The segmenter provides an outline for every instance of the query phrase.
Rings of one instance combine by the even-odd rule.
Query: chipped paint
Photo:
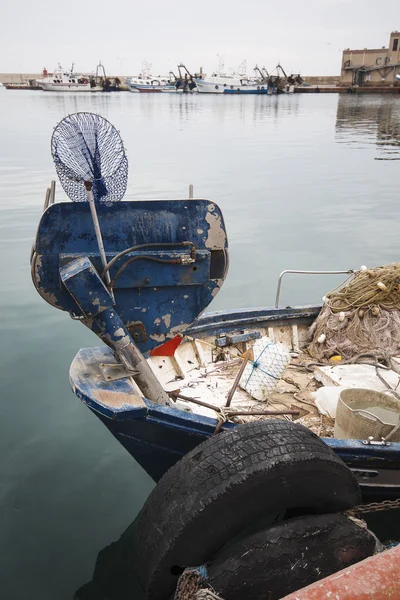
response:
[[[115,329],[114,336],[115,338],[119,338],[121,339],[125,337],[126,337],[129,342],[129,337],[126,332],[122,327],[121,327],[116,330]]]
[[[161,320],[158,316],[154,321],[154,324],[158,326],[159,325],[161,324]]]
[[[133,393],[128,393],[108,390],[98,387],[93,389],[93,396],[95,400],[104,406],[108,407],[121,409],[122,408],[145,408],[146,406],[141,397]]]
[[[208,212],[205,219],[209,225],[208,235],[205,244],[206,248],[211,249],[220,249],[225,247],[226,239],[226,234],[224,229],[222,225],[221,215],[216,212]]]
[[[165,341],[166,337],[165,334],[151,334],[150,337],[153,340],[158,342],[162,342]]]
[[[182,331],[186,330],[189,326],[191,324],[186,323],[182,323],[172,328],[171,328],[166,337],[169,338],[175,337],[176,335]]]
[[[166,327],[168,328],[170,327],[171,319],[171,314],[167,314],[163,316],[162,315],[162,319]]]
[[[199,228],[198,227],[197,232],[199,235],[200,235],[204,233],[203,229]]]

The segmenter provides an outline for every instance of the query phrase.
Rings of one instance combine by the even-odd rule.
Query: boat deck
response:
[[[246,391],[238,386],[235,391],[229,408],[226,408],[227,399],[243,361],[242,354],[254,345],[254,340],[222,348],[216,346],[216,338],[185,338],[172,357],[160,356],[150,356],[149,364],[168,393],[172,394],[176,408],[207,417],[225,419],[227,411],[246,411],[257,412],[268,411],[282,413],[273,415],[262,414],[230,415],[228,419],[238,423],[271,418],[281,418],[298,422],[323,437],[333,437],[334,421],[327,416],[320,415],[312,395],[321,385],[305,367],[312,359],[304,349],[307,338],[307,328],[295,325],[257,330],[262,337],[268,336],[279,347],[291,355],[291,360],[282,377],[265,401],[256,400]],[[214,409],[203,404],[212,405]],[[299,414],[289,414],[295,411]]]
[[[248,415],[232,416],[231,420],[237,423],[243,423],[256,420],[283,418],[289,420],[294,420],[310,429],[320,436],[325,437],[333,437],[334,420],[326,416],[320,415],[313,399],[312,392],[316,391],[320,385],[306,369],[304,364],[310,361],[310,356],[301,355],[297,358],[292,358],[292,362],[287,368],[284,375],[266,401],[255,400],[248,392],[238,387],[235,392],[229,409],[235,411],[298,411],[300,415]],[[205,416],[214,417],[222,414],[227,401],[227,397],[234,383],[235,378],[240,367],[241,359],[232,359],[225,362],[217,362],[214,367],[210,367],[194,369],[183,379],[177,378],[164,386],[169,393],[175,391],[183,395],[215,406],[222,409],[222,413],[180,398],[176,402],[177,407]]]

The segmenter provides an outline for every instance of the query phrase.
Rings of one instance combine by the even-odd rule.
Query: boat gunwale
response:
[[[297,319],[299,324],[317,317],[321,309],[320,305],[306,305],[293,307],[277,308],[273,307],[242,309],[232,309],[224,311],[207,312],[198,318],[191,326],[187,328],[183,334],[191,335],[204,332],[218,334],[221,330],[230,329],[239,329],[243,326],[248,326],[253,324],[259,327],[264,323],[268,323],[273,322],[275,326],[279,326],[280,321],[282,320],[282,325],[286,324],[290,321]]]

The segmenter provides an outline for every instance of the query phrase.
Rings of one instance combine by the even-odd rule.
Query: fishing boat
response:
[[[172,79],[167,77],[151,78],[142,78],[139,76],[137,77],[127,78],[126,83],[130,91],[136,93],[142,92],[155,93],[160,93],[164,91],[175,91],[175,86]]]
[[[219,82],[210,81],[195,79],[197,88],[200,93],[236,94],[267,94],[271,95],[277,91],[273,86],[269,86],[266,81],[259,81],[254,83],[247,79],[243,79],[237,80],[233,78],[231,79],[220,79]]]
[[[31,257],[33,284],[43,299],[55,308],[64,311],[87,327],[103,341],[102,346],[80,349],[70,366],[70,381],[74,393],[100,420],[155,481],[189,451],[218,432],[231,430],[248,421],[273,418],[296,419],[321,437],[356,475],[364,493],[399,497],[400,493],[400,443],[379,438],[341,439],[334,437],[333,422],[322,418],[306,391],[315,384],[314,371],[306,368],[310,358],[306,351],[309,329],[321,313],[321,306],[279,307],[279,293],[275,307],[204,312],[221,288],[227,275],[229,260],[228,239],[222,211],[213,200],[189,197],[181,199],[120,201],[126,189],[127,159],[119,135],[106,120],[90,113],[79,113],[65,118],[54,131],[52,141],[53,157],[62,186],[72,201],[55,203],[53,191],[48,190]],[[273,348],[282,370],[266,373],[280,389],[262,398],[258,395],[265,369],[261,357],[266,348]],[[79,159],[72,164],[70,159],[78,150]],[[257,391],[250,385],[258,381]]]
[[[255,83],[255,79],[247,76],[246,71],[246,61],[243,61],[236,71],[229,74],[225,71],[225,69],[223,57],[220,57],[218,70],[215,71],[204,77],[196,77],[194,80],[196,84],[197,88],[200,93],[213,93],[222,94],[225,90],[229,89],[231,90]]]
[[[96,69],[95,74],[87,75],[83,75],[75,72],[73,63],[70,70],[66,70],[59,64],[52,74],[45,73],[44,78],[37,80],[37,84],[43,91],[58,92],[93,92],[114,91],[119,85],[112,86],[111,81],[107,78],[104,66],[100,62]]]
[[[276,74],[271,74],[263,67],[262,69],[257,66],[254,69],[254,75],[251,79],[243,75],[239,76],[233,75],[229,76],[216,73],[204,79],[195,79],[198,90],[201,93],[238,94],[246,94],[269,95],[285,93],[293,93],[295,90],[295,84],[298,80],[291,76],[287,76],[281,65],[276,66]]]
[[[27,83],[23,83],[13,82],[4,83],[4,87],[8,90],[38,90],[42,89],[37,83],[37,81],[33,79],[29,79]],[[0,84],[1,87],[3,85],[1,84]]]
[[[154,77],[149,74],[150,66],[144,62],[143,73],[136,77],[128,78],[125,80],[130,91],[136,93],[140,92],[151,93],[165,93],[190,92],[197,91],[196,85],[193,77],[183,64],[178,65],[178,76],[171,70],[168,76],[163,76]]]
[[[173,78],[173,73],[171,79],[171,73],[167,76],[160,76],[162,75],[155,76],[151,74],[152,65],[146,61],[142,61],[142,71],[136,76],[126,78],[125,81],[128,87],[129,91],[136,93],[143,92],[160,92],[164,89],[168,89],[172,90],[174,87],[172,82]]]

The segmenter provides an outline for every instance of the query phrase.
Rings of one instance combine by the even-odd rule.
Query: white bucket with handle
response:
[[[340,394],[336,414],[334,434],[337,439],[358,439],[365,440],[371,437],[378,442],[383,438],[395,442],[400,442],[400,401],[389,393],[384,393],[366,389],[354,388],[343,390]]]

